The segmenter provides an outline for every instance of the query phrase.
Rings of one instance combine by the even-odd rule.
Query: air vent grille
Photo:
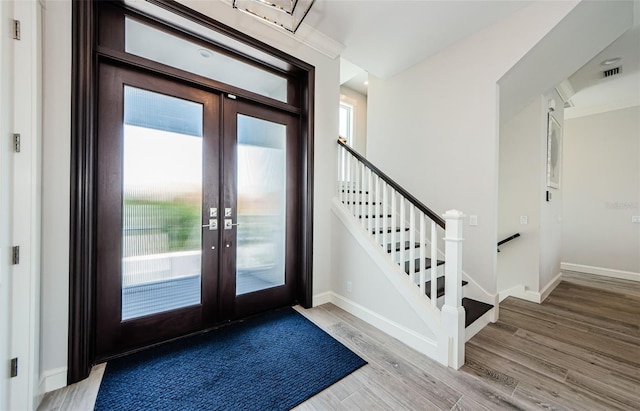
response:
[[[616,67],[604,71],[602,72],[603,76],[603,78],[607,78],[619,74],[621,70],[621,67]]]

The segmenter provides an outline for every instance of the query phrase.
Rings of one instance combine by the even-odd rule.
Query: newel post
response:
[[[463,239],[462,234],[464,215],[460,210],[449,210],[443,216],[446,222],[445,239],[445,302],[442,308],[442,320],[451,340],[449,355],[449,366],[458,369],[465,363],[465,311],[462,305],[462,245]]]

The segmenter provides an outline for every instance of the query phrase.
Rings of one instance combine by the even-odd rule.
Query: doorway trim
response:
[[[96,213],[95,153],[97,128],[96,113],[97,61],[95,56],[97,20],[96,7],[94,1],[72,1],[72,81],[71,118],[71,167],[69,317],[68,362],[67,384],[71,384],[88,377],[94,360],[95,327],[96,233],[95,229]],[[266,53],[288,63],[299,75],[301,82],[301,169],[302,183],[300,188],[302,204],[300,258],[301,271],[295,296],[297,303],[308,309],[312,306],[313,260],[313,240],[314,94],[315,68],[300,60],[171,0],[151,0],[154,4],[241,42],[258,53]]]

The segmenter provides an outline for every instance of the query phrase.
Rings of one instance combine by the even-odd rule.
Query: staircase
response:
[[[428,208],[353,149],[339,139],[338,199],[334,202],[341,208],[341,214],[346,215],[359,226],[362,233],[370,238],[378,249],[377,253],[385,253],[391,263],[387,275],[404,277],[408,287],[413,287],[432,308],[427,310],[437,320],[432,325],[434,333],[445,333],[449,344],[447,364],[456,369],[464,364],[464,343],[490,321],[494,308],[492,304],[464,296],[470,281],[462,280],[462,225],[464,214],[453,209],[441,217]]]

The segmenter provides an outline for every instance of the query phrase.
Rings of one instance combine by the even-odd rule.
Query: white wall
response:
[[[564,138],[565,155],[563,184],[564,190],[563,237],[562,262],[614,270],[628,271],[640,275],[640,224],[632,224],[631,217],[640,215],[640,106],[566,120]]]
[[[42,361],[44,374],[53,376],[58,382],[67,362],[68,314],[67,310],[69,246],[68,242],[69,188],[70,107],[69,87],[71,44],[71,9],[69,0],[59,1],[48,1],[45,23],[47,32],[45,65],[45,122],[43,174],[44,178],[43,194],[46,206],[43,215],[43,236],[42,241],[43,265],[47,267],[43,273],[42,308],[43,314],[42,336]],[[225,24],[242,31],[315,66],[315,133],[314,250],[314,294],[326,292],[330,287],[330,202],[335,190],[335,179],[336,137],[338,133],[338,111],[335,104],[339,99],[339,60],[330,58],[300,43],[276,29],[267,26],[221,2],[182,1],[194,9],[212,16]]]
[[[517,286],[525,286],[527,291],[535,293],[532,298],[537,299],[539,292],[545,289],[560,272],[561,237],[561,222],[563,203],[563,184],[561,180],[559,189],[549,188],[546,184],[547,126],[549,101],[554,100],[555,110],[552,114],[562,127],[564,120],[564,110],[563,103],[555,90],[540,95],[531,104],[500,127],[500,152],[498,232],[500,240],[517,232],[522,236],[503,246],[498,256],[498,291],[502,292]],[[528,217],[528,224],[524,225],[519,221],[521,216]],[[546,202],[546,190],[552,193],[552,201]]]
[[[558,189],[546,187],[546,167],[547,141],[546,137],[547,129],[547,109],[549,100],[555,100],[555,110],[552,114],[560,124],[562,130],[564,130],[564,103],[555,90],[546,93],[542,99],[542,118],[544,133],[541,142],[541,164],[543,164],[543,172],[539,174],[540,187],[538,200],[540,204],[540,254],[539,287],[536,291],[543,291],[560,272],[562,237],[562,218],[564,185],[561,166],[560,185]],[[547,189],[552,195],[551,201],[547,202],[546,196]],[[559,162],[563,162],[563,151],[561,146]]]
[[[13,131],[13,76],[12,39],[7,35],[1,35],[0,40],[0,135],[4,137],[0,139],[0,250],[4,250],[0,255],[0,364],[7,365],[10,360],[10,311],[11,265],[9,251],[12,245],[11,233],[12,229],[12,199],[11,195],[13,174],[12,173],[12,149],[10,136]],[[7,33],[9,29],[8,25],[13,17],[13,2],[1,1],[0,6],[0,33]],[[9,408],[9,375],[4,369],[0,376],[0,409],[5,410]]]
[[[496,292],[496,260],[498,185],[498,123],[499,107],[497,81],[569,12],[575,6],[576,2],[544,2],[533,4],[508,18],[457,43],[423,62],[394,77],[384,80],[370,75],[368,101],[369,110],[367,154],[370,160],[438,213],[454,208],[478,217],[478,227],[465,226],[463,269],[491,294]]]
[[[332,244],[332,263],[331,290],[339,296],[374,312],[381,317],[395,323],[429,339],[435,339],[435,335],[417,315],[412,308],[396,290],[379,266],[371,258],[345,226],[337,217],[333,215],[331,225],[334,236]],[[351,290],[347,290],[347,282],[351,282]]]
[[[540,142],[544,137],[544,124],[541,120],[542,110],[540,99],[536,99],[532,103],[500,128],[499,155],[499,197],[498,220],[498,239],[500,240],[519,232],[520,237],[502,246],[497,261],[498,290],[502,291],[522,284],[530,289],[538,289],[539,282],[540,220],[540,176],[545,170],[540,154]],[[528,217],[528,224],[524,225],[520,223],[520,216]]]
[[[340,99],[341,101],[351,105],[354,109],[354,124],[353,128],[354,140],[354,149],[366,157],[367,120],[367,96],[352,89],[345,86],[340,86]]]

